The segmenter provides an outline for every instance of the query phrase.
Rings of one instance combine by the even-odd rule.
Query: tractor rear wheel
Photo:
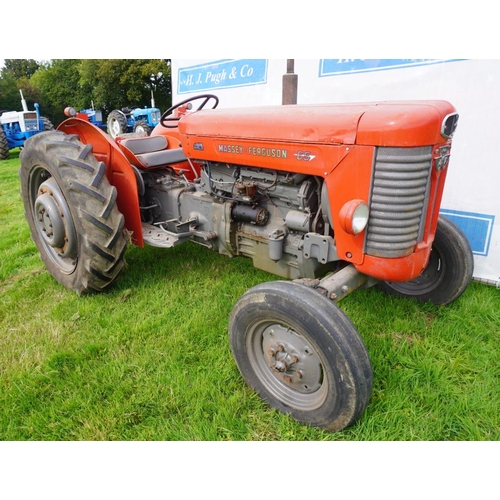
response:
[[[42,129],[45,131],[49,131],[54,129],[54,127],[50,120],[47,118],[43,116],[42,115],[41,119],[43,123],[44,128]]]
[[[0,160],[4,160],[8,158],[9,154],[9,147],[7,137],[2,127],[0,125]]]
[[[343,312],[330,300],[302,284],[285,281],[276,281],[258,285],[245,293],[235,306],[230,316],[229,329],[230,345],[239,370],[247,384],[253,389],[272,407],[292,416],[301,423],[333,431],[339,431],[355,422],[363,413],[369,401],[373,377],[370,359],[364,344],[356,329]]]
[[[83,145],[76,135],[67,135],[59,131],[39,133],[28,140],[20,156],[21,160],[20,175],[22,197],[31,235],[49,272],[60,284],[80,294],[104,290],[115,281],[123,267],[127,241],[124,231],[124,218],[116,206],[117,190],[109,182],[105,174],[105,164],[97,160],[93,154],[91,145]]]
[[[429,301],[437,305],[446,305],[457,299],[465,290],[471,281],[473,273],[473,254],[469,242],[461,230],[453,222],[441,216],[438,220],[437,229],[428,264],[420,276],[411,281],[405,282],[382,282],[377,285],[380,289],[390,294],[401,297],[412,298],[422,302]]]
[[[119,110],[112,110],[108,116],[107,123],[107,130],[109,135],[114,139],[121,134],[126,133],[128,128],[126,116]]]

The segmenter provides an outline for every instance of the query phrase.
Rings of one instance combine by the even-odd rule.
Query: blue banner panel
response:
[[[454,210],[441,209],[440,214],[451,220],[464,232],[471,245],[472,250],[475,255],[487,256],[489,249],[495,217],[494,215],[490,215],[467,212],[463,212]]]
[[[435,59],[321,59],[319,65],[319,77],[340,75],[378,71],[382,70],[403,68],[449,62],[461,61],[463,59],[436,60]]]
[[[232,60],[222,60],[184,68],[179,68],[178,73],[178,93],[198,92],[210,90],[263,84],[267,83],[267,71],[268,61],[265,59],[234,59]]]

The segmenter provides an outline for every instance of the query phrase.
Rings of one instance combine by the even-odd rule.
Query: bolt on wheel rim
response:
[[[121,130],[120,124],[117,119],[113,119],[111,123],[111,127],[112,135],[115,137],[120,134]]]
[[[284,325],[269,321],[262,321],[253,325],[247,335],[247,349],[250,363],[255,373],[270,394],[283,403],[293,408],[303,410],[312,410],[322,405],[328,392],[328,385],[320,357],[309,341],[294,330]]]
[[[63,248],[66,243],[64,223],[60,211],[54,198],[50,192],[46,191],[42,191],[35,204],[35,210],[36,219],[38,224],[39,232],[46,242],[53,248]]]

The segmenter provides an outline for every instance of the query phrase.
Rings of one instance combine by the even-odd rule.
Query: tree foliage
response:
[[[170,63],[165,60],[145,60],[119,59],[97,60],[81,60],[80,71],[81,78],[80,84],[90,92],[95,106],[102,109],[107,113],[114,109],[119,109],[125,106],[137,106],[142,107],[151,105],[151,91],[153,91],[156,106],[163,110],[167,109],[171,104]]]
[[[21,89],[30,110],[37,101],[40,105],[41,114],[47,117],[56,125],[64,119],[64,109],[69,105],[78,110],[92,107],[102,110],[105,116],[114,109],[125,107],[147,107],[151,106],[152,90],[156,107],[164,112],[171,104],[171,76],[170,59],[54,59],[47,62],[31,60],[7,59],[0,75],[0,109],[20,110],[21,106],[19,90]]]
[[[58,123],[64,119],[64,109],[68,106],[73,106],[73,102],[75,98],[80,93],[79,80],[80,76],[78,70],[79,60],[69,59],[52,60],[49,65],[40,68],[31,78],[31,82],[40,94],[39,105],[40,103],[41,113],[45,116],[49,114],[53,123]]]
[[[34,74],[40,67],[40,63],[35,60],[31,59],[6,59],[4,63],[7,70],[18,80],[24,77],[31,78]]]
[[[5,110],[16,110],[20,104],[20,96],[19,91],[17,87],[17,82],[14,76],[11,72],[7,72],[4,67],[0,79],[0,111]]]

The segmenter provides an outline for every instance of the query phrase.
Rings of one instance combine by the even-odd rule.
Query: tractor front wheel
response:
[[[353,324],[335,304],[320,294],[301,284],[285,281],[277,281],[258,285],[244,294],[232,311],[229,324],[230,345],[237,365],[246,383],[253,389],[272,407],[292,416],[301,423],[333,431],[339,431],[355,422],[363,413],[369,401],[373,377],[370,359],[364,344]]]
[[[441,216],[438,221],[437,229],[428,264],[420,276],[409,282],[382,282],[378,284],[379,288],[387,293],[401,297],[413,298],[422,302],[430,301],[437,305],[446,305],[457,299],[465,290],[471,281],[473,273],[473,254],[469,242],[461,230],[453,222]]]
[[[124,218],[116,206],[117,190],[109,183],[105,173],[105,164],[97,160],[93,154],[91,145],[82,144],[76,135],[67,135],[57,130],[38,134],[29,139],[21,153],[21,165],[19,173],[21,182],[21,194],[32,237],[49,272],[59,283],[79,294],[103,290],[115,281],[123,267],[127,241],[124,231]]]
[[[140,134],[144,136],[148,136],[151,134],[152,128],[145,121],[141,120],[140,120],[135,123],[133,131],[138,134]]]

